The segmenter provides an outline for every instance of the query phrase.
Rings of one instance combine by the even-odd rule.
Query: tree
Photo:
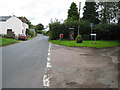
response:
[[[119,0],[118,4],[119,10],[120,8],[120,2]]]
[[[40,24],[36,25],[36,29],[39,30],[43,30],[44,28],[44,24],[43,26],[40,22]]]
[[[66,19],[78,20],[79,19],[79,15],[78,10],[76,3],[73,2],[71,5],[69,10],[68,11],[68,18]]]
[[[86,0],[85,5],[83,9],[84,11],[83,15],[83,19],[87,20],[92,23],[97,24],[99,23],[98,14],[97,10],[98,8],[96,2],[93,0],[93,2],[87,2]]]
[[[119,11],[120,14],[120,2],[119,0],[117,7],[118,5]],[[120,25],[120,16],[118,16],[118,22]]]
[[[36,25],[35,29],[37,33],[43,34],[42,33],[43,28],[44,30],[44,24],[43,26],[40,22],[40,24]]]
[[[111,21],[114,21],[115,23],[116,18],[116,14],[118,10],[117,2],[99,2],[98,5],[99,3],[99,7],[101,10],[99,12],[99,17],[102,23],[106,23],[110,24]]]

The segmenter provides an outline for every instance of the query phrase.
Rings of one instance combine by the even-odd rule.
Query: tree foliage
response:
[[[69,39],[69,37],[70,29],[68,28],[74,28],[74,40],[78,34],[78,23],[80,26],[80,30],[79,31],[80,33],[83,37],[83,39],[89,39],[90,30],[90,26],[89,23],[91,22],[84,20],[81,19],[81,22],[77,21],[79,20],[69,21],[67,20],[66,22],[62,23],[61,23],[57,21],[55,21],[49,24],[50,30],[49,31],[50,39],[52,40],[59,39],[59,35],[62,34],[64,35],[64,39]]]
[[[41,24],[36,25],[35,29],[37,33],[42,34],[42,30],[44,29],[44,25],[40,23]]]
[[[102,23],[109,23],[110,25],[110,21],[111,21],[115,22],[116,16],[116,14],[118,10],[118,6],[116,5],[119,3],[115,2],[99,2],[98,5],[99,3],[99,7],[101,10],[99,12],[99,17]]]
[[[99,6],[100,12],[98,13],[96,12],[97,10],[97,4],[95,2],[91,2],[91,3],[86,2],[86,6],[84,8],[84,12],[83,16],[84,15],[82,19],[80,19],[80,23],[78,19],[79,19],[79,15],[77,11],[77,9],[74,9],[76,6],[74,3],[72,3],[69,10],[68,11],[68,16],[67,20],[64,21],[64,23],[60,23],[60,21],[56,19],[57,20],[53,21],[51,19],[51,23],[49,25],[49,36],[51,40],[59,39],[60,34],[62,34],[64,35],[64,39],[69,39],[69,37],[70,29],[68,28],[74,28],[74,39],[76,38],[78,34],[78,25],[80,26],[79,31],[80,32],[79,34],[82,36],[83,40],[90,40],[90,36],[91,30],[90,24],[91,22],[95,23],[94,27],[93,28],[93,33],[96,33],[97,35],[97,39],[102,40],[118,40],[120,37],[119,33],[120,33],[119,27],[120,29],[120,24],[111,24],[110,21],[114,19],[112,18],[116,18],[116,11],[118,8],[118,6],[116,6],[116,3],[108,3],[102,2],[98,4]],[[98,25],[98,18],[98,14],[99,14],[99,18],[101,21]],[[76,11],[77,14],[75,16],[75,14],[74,10]],[[74,8],[72,7],[74,6]],[[108,15],[109,14],[111,15]]]
[[[68,11],[68,19],[77,20],[79,19],[79,15],[78,10],[76,3],[73,2],[71,5],[69,10]]]
[[[52,40],[59,39],[59,35],[63,33],[64,29],[63,31],[64,25],[65,24],[60,24],[60,22],[56,20],[56,21],[53,22],[49,24],[50,32],[49,30],[50,39]]]
[[[30,34],[32,38],[34,36],[34,32],[28,29],[26,29],[26,35],[29,37]]]
[[[86,0],[85,5],[83,9],[84,10],[83,15],[83,19],[87,20],[92,23],[97,24],[99,23],[98,14],[97,10],[98,8],[96,2],[87,2]]]
[[[41,24],[36,25],[36,30],[43,30],[44,29],[44,25],[40,23]]]
[[[119,10],[120,8],[120,2],[119,0],[118,4]]]
[[[97,33],[97,39],[102,40],[119,40],[120,36],[119,37],[120,29],[119,31],[120,26],[118,25],[113,24],[109,24],[105,23],[107,24],[103,23],[105,24],[100,24],[94,25],[96,26],[92,29]]]
[[[119,1],[117,6],[119,7],[119,12],[120,10],[120,1]],[[118,22],[120,25],[120,16],[119,14]]]

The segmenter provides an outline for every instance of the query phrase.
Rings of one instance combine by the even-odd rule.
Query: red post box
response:
[[[63,34],[61,34],[61,38],[63,38]]]

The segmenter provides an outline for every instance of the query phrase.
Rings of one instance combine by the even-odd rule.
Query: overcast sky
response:
[[[12,15],[12,13],[16,16],[24,16],[28,18],[32,23],[33,24],[35,25],[41,23],[45,26],[49,24],[52,17],[53,21],[56,17],[59,20],[65,20],[67,17],[67,13],[70,6],[72,2],[74,2],[78,5],[76,6],[79,7],[79,2],[83,3],[81,5],[82,9],[83,8],[85,1],[86,0],[0,0],[0,16],[5,16]],[[81,8],[81,18],[82,16],[83,11]]]

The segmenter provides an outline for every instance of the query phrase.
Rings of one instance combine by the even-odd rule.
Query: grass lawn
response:
[[[6,38],[0,37],[0,47],[3,46],[9,45],[15,43],[19,42],[18,41],[18,40]]]
[[[68,40],[61,41],[61,42],[60,44],[59,40],[50,40],[50,42],[61,45],[65,46],[74,47],[88,47],[101,48],[111,47],[115,47],[119,45],[120,45],[120,43],[117,42],[119,41],[96,41],[96,45],[94,41],[93,40],[91,44],[91,41],[84,41],[81,43],[76,43],[76,41],[66,41]]]

